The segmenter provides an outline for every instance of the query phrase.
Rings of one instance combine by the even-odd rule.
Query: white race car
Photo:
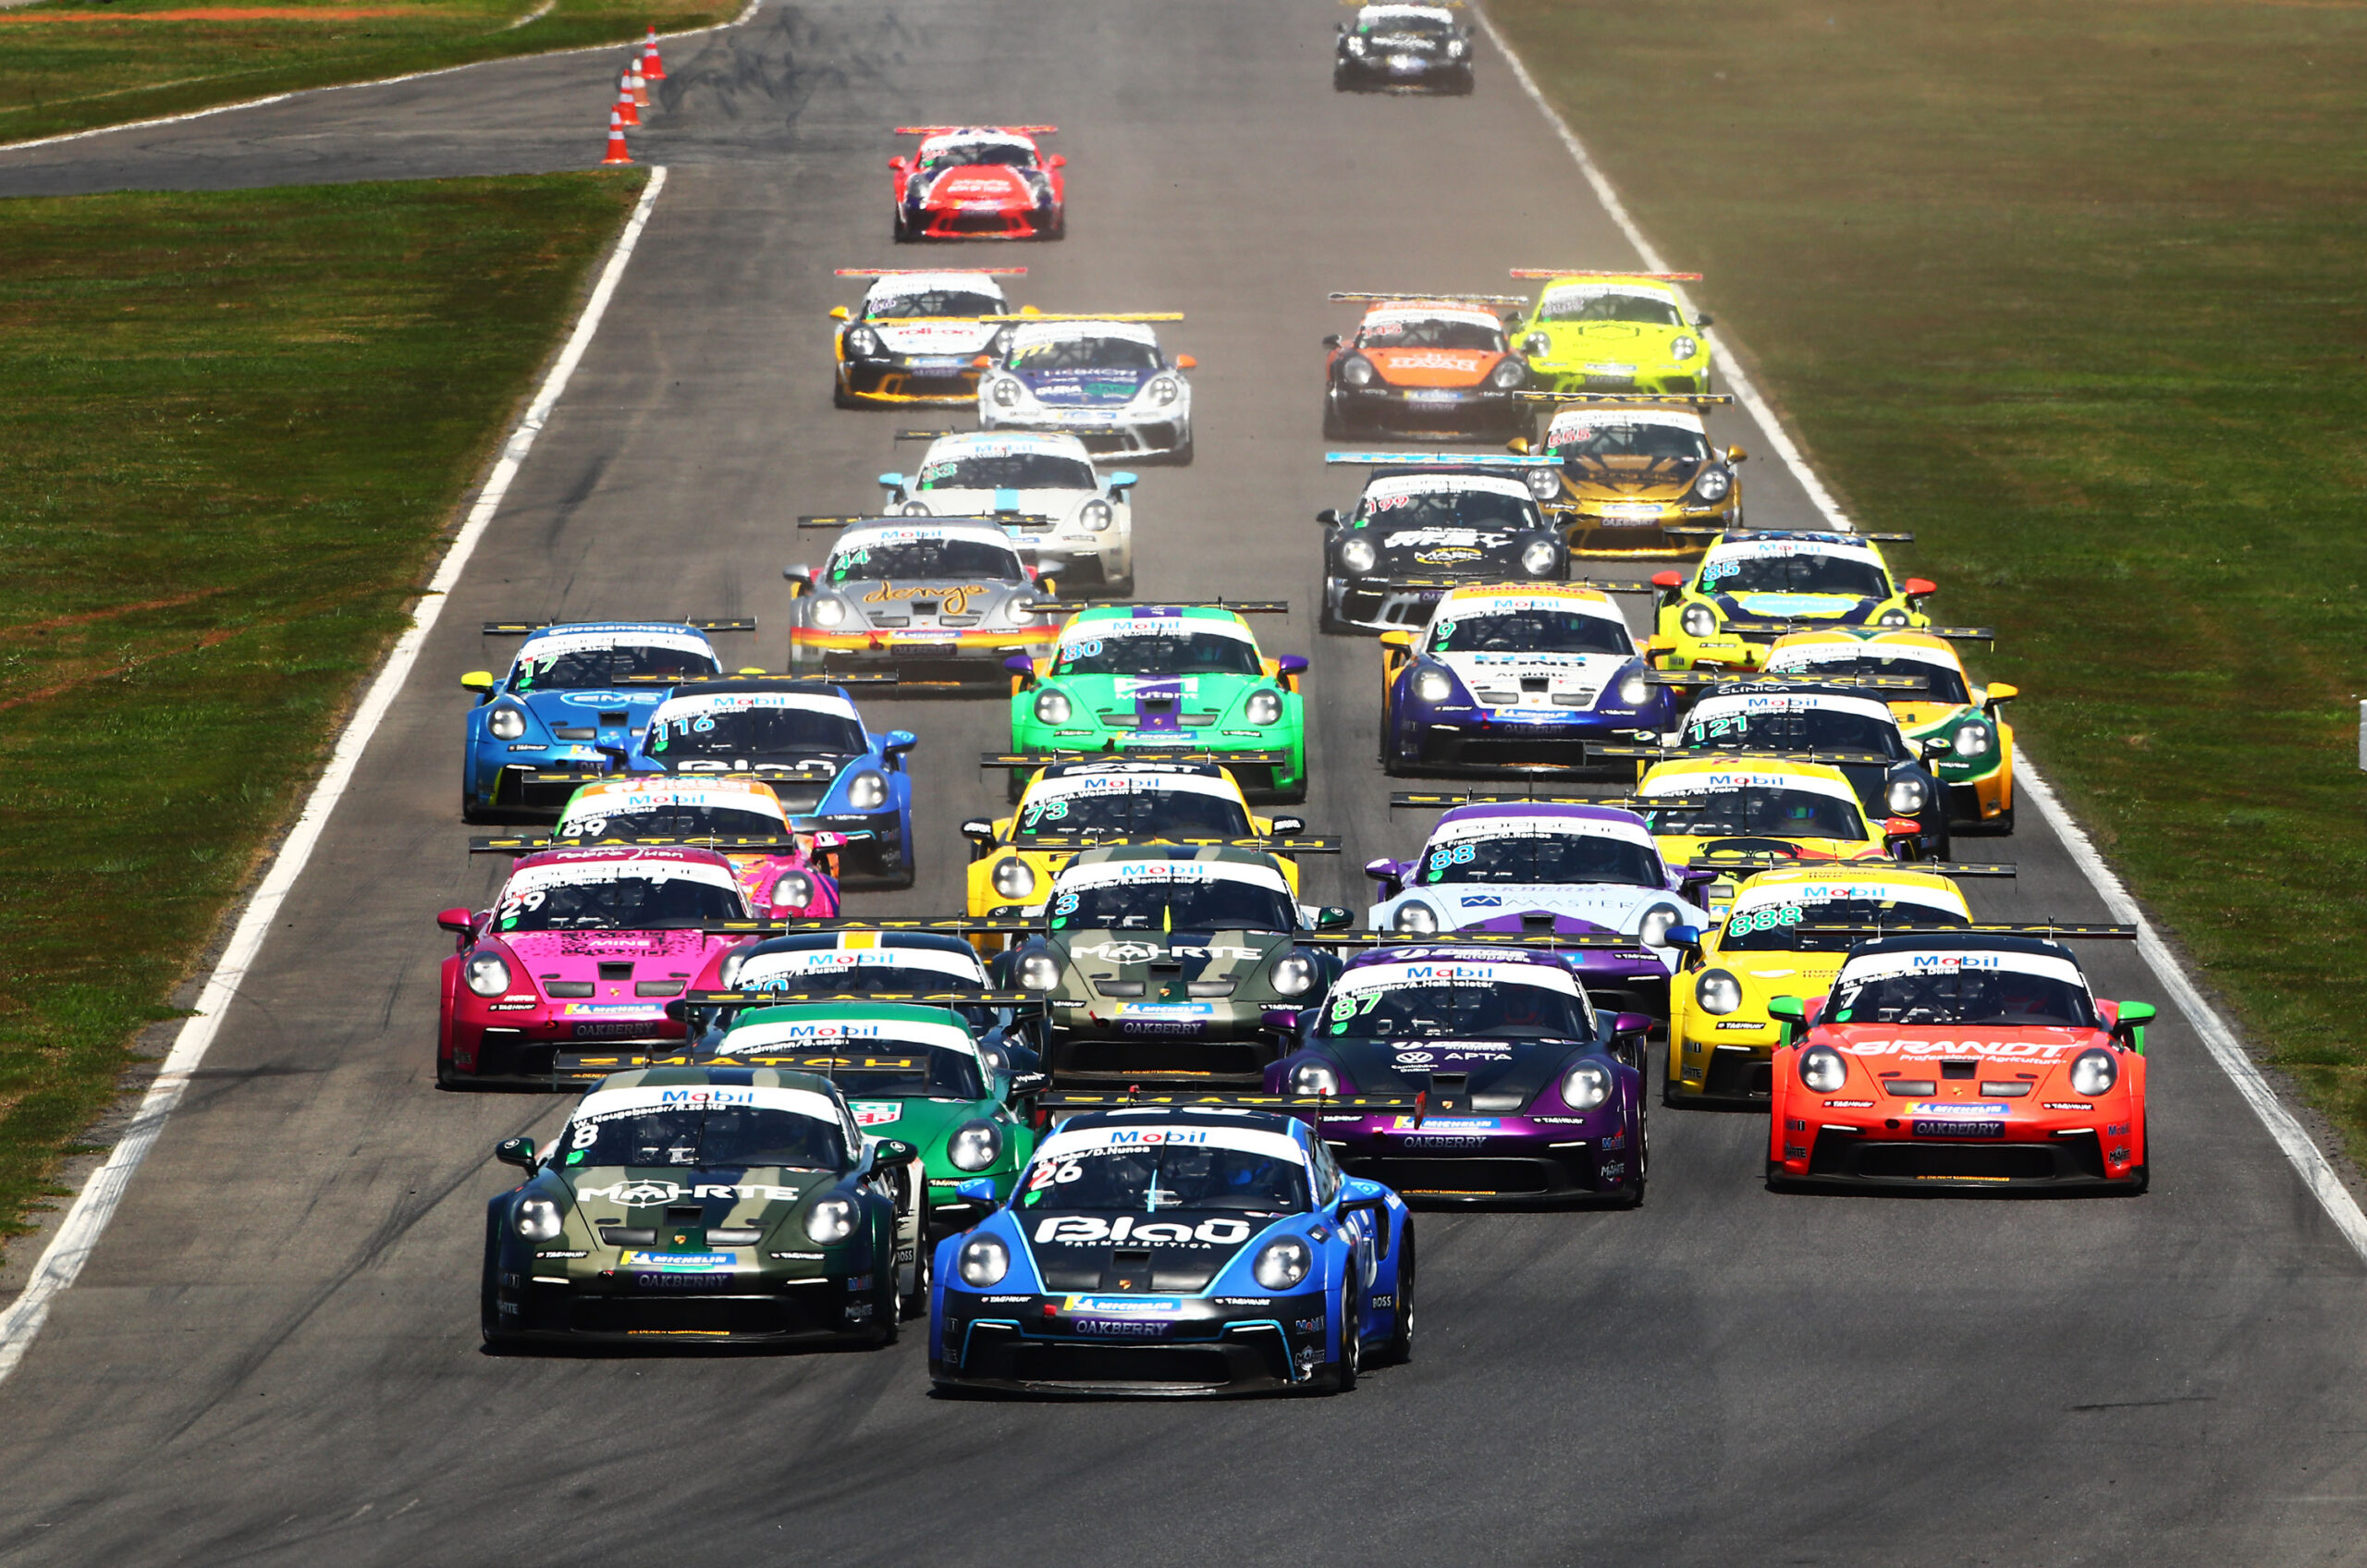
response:
[[[1064,595],[1096,594],[1130,597],[1134,588],[1129,492],[1138,479],[1125,471],[1100,476],[1085,447],[1073,435],[978,432],[937,435],[913,475],[890,472],[878,477],[887,493],[883,512],[906,516],[993,516],[1000,520],[1040,578],[1053,579]]]
[[[1142,458],[1162,457],[1180,466],[1192,460],[1191,387],[1183,373],[1196,366],[1191,355],[1166,356],[1148,321],[1182,319],[1160,315],[1029,322],[1014,327],[994,351],[996,361],[978,384],[979,418],[983,428],[1062,432],[1075,435],[1094,453]]]
[[[852,312],[842,305],[829,312],[836,322],[834,401],[840,408],[923,404],[966,405],[975,396],[979,375],[975,361],[1014,317],[998,277],[1024,276],[1025,268],[952,270],[841,268],[836,276],[875,278],[861,304]]]

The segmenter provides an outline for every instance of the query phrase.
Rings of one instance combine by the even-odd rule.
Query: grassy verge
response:
[[[586,271],[616,232],[644,180],[640,173],[9,201],[0,230],[0,545],[10,565],[0,589],[0,864],[9,892],[0,902],[0,1235],[14,1230],[55,1162],[114,1091],[133,1033],[155,1018],[270,834],[319,768],[332,724],[394,631],[456,504],[571,316]]]
[[[2367,998],[2367,858],[2354,740],[2357,695],[2367,692],[2367,538],[2356,526],[2367,472],[2367,291],[2360,266],[2367,222],[2367,6],[2203,0],[1490,0],[1490,7],[1674,263],[1709,275],[1701,295],[1748,345],[1816,459],[1867,524],[1919,533],[1907,559],[1944,585],[1946,617],[2000,627],[1990,672],[2020,684],[2019,733],[2149,904],[2174,925],[2260,1042],[2367,1151],[2367,1051],[2354,1024]]]
[[[285,92],[446,67],[477,60],[634,40],[654,23],[661,31],[711,24],[737,15],[738,0],[43,0],[41,4],[0,10],[0,143],[184,112]]]

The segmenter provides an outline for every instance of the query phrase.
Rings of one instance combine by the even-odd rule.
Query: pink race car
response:
[[[1042,153],[1035,138],[1056,130],[1052,126],[993,127],[915,126],[896,128],[897,135],[918,135],[923,139],[911,160],[899,156],[891,161],[895,200],[893,237],[897,242],[945,239],[1059,239],[1065,233],[1065,158]]]
[[[708,924],[751,918],[740,875],[724,854],[695,848],[589,847],[543,850],[520,856],[489,911],[445,910],[437,925],[456,936],[456,952],[442,967],[437,1068],[439,1087],[558,1087],[588,1083],[599,1074],[573,1072],[564,1058],[583,1044],[681,1040],[684,1025],[667,1017],[666,1003],[687,989],[716,989],[720,958],[740,938],[705,932]]]

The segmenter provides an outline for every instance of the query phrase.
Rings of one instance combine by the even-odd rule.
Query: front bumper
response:
[[[1324,585],[1324,606],[1330,620],[1367,631],[1416,631],[1427,626],[1436,605],[1447,589],[1413,589],[1386,586],[1387,579],[1327,577]],[[1438,573],[1441,577],[1476,583],[1509,580],[1510,573]],[[1538,580],[1549,585],[1553,579]]]
[[[633,1285],[630,1279],[596,1276],[558,1282],[505,1271],[497,1275],[494,1295],[495,1322],[503,1335],[530,1341],[640,1342],[666,1340],[693,1343],[773,1342],[833,1340],[872,1329],[877,1299],[869,1289],[855,1292],[845,1276],[758,1280],[746,1275],[734,1277],[727,1290],[658,1290]]]
[[[1754,1025],[1769,1035],[1765,1043],[1728,1042],[1701,1038],[1696,1030],[1733,1021],[1688,1017],[1679,1038],[1672,1038],[1665,1097],[1673,1103],[1711,1107],[1765,1107],[1772,1098],[1772,1057],[1776,1044],[1772,1025]]]
[[[1997,1123],[1994,1136],[1913,1136],[1907,1120],[1816,1109],[1772,1122],[1768,1178],[1778,1183],[1865,1187],[2103,1189],[2133,1188],[2142,1181],[2142,1164],[2130,1161],[2134,1117],[2128,1111],[2108,1112],[2099,1105],[2094,1122],[2074,1128],[2007,1120]]]
[[[1028,239],[1049,237],[1061,221],[1058,206],[986,209],[966,206],[948,209],[908,209],[908,233],[916,239]]]
[[[1264,1011],[1281,1003],[1268,999],[1205,998],[1171,1001],[1096,998],[1085,1000],[1054,999],[1052,1033],[1043,1065],[1057,1082],[1070,1084],[1106,1081],[1262,1085],[1267,1067],[1284,1054],[1282,1042],[1263,1022]]]
[[[849,398],[885,406],[965,405],[975,402],[980,373],[964,355],[840,361],[838,382]],[[959,361],[949,365],[941,361]]]
[[[1565,393],[1626,393],[1670,396],[1694,395],[1709,392],[1711,376],[1706,360],[1698,358],[1679,365],[1634,365],[1627,374],[1617,374],[1575,362],[1560,363],[1530,360],[1532,382],[1539,389]]]
[[[1456,435],[1478,439],[1508,437],[1527,431],[1531,423],[1530,405],[1515,399],[1512,391],[1490,388],[1435,388],[1407,389],[1378,385],[1361,388],[1335,386],[1328,393],[1335,417],[1356,434],[1420,436]],[[1448,394],[1441,397],[1416,397],[1416,391]]]
[[[467,1007],[452,1019],[439,1050],[439,1078],[447,1086],[554,1090],[588,1087],[617,1067],[583,1066],[561,1058],[636,1053],[681,1045],[685,1027],[656,1011],[652,1015],[575,1019],[553,1016],[548,1006],[535,1011],[491,1012]]]
[[[490,741],[476,746],[470,755],[466,790],[480,810],[558,815],[578,786],[562,783],[530,784],[527,779],[535,773],[578,770],[606,771],[615,765],[611,755],[579,742],[557,742],[547,745]]]
[[[1665,502],[1580,498],[1566,501],[1571,509],[1561,514],[1570,555],[1596,558],[1677,557],[1705,554],[1711,541],[1697,537],[1674,538],[1662,531],[1668,526],[1735,528],[1741,524],[1741,486],[1737,484],[1719,504],[1688,503],[1681,499]]]
[[[1004,410],[980,401],[980,428],[1074,435],[1091,453],[1148,458],[1177,455],[1188,442],[1191,429],[1188,405],[1180,405],[1147,417],[1112,410],[1031,408]]]
[[[1386,1183],[1408,1199],[1471,1205],[1550,1201],[1622,1195],[1635,1191],[1640,1173],[1637,1134],[1609,1108],[1553,1122],[1522,1114],[1487,1115],[1457,1110],[1417,1118],[1404,1112],[1322,1117],[1320,1133],[1349,1174]]]
[[[1241,1305],[1224,1305],[1206,1296],[1134,1301],[1114,1294],[988,1294],[945,1288],[932,1324],[929,1371],[938,1385],[1025,1392],[1171,1397],[1280,1390],[1307,1386],[1332,1364],[1329,1299],[1320,1292],[1267,1298],[1233,1298]],[[1098,1303],[1121,1309],[1118,1316],[1098,1316],[1090,1309]],[[1172,1309],[1154,1316],[1141,1310],[1154,1302]]]
[[[1622,760],[1588,764],[1585,754],[1588,744],[1652,744],[1662,731],[1654,726],[1654,716],[1631,712],[1602,715],[1575,711],[1547,718],[1509,717],[1505,709],[1471,708],[1456,711],[1452,718],[1436,717],[1441,710],[1410,710],[1393,738],[1401,765],[1443,774],[1486,774],[1539,768],[1598,774],[1607,778],[1632,778],[1632,764]]]
[[[790,662],[791,673],[829,675],[893,671],[898,677],[898,695],[947,691],[968,694],[1008,691],[1012,680],[1001,662],[1014,653],[1040,656],[1049,652],[1057,632],[1051,627],[984,631],[952,627],[942,631],[828,632],[794,626],[791,633]]]

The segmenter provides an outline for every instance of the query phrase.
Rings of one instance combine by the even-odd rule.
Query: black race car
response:
[[[1343,633],[1416,630],[1427,625],[1437,599],[1458,582],[1560,580],[1566,575],[1567,557],[1560,530],[1543,515],[1528,488],[1512,471],[1529,459],[1442,459],[1441,454],[1332,453],[1328,462],[1372,467],[1362,497],[1346,518],[1330,508],[1317,515],[1326,530],[1322,631]]]
[[[1433,4],[1374,4],[1361,6],[1354,19],[1339,27],[1333,76],[1335,91],[1426,91],[1462,94],[1474,91],[1471,30],[1457,19],[1451,6]]]

